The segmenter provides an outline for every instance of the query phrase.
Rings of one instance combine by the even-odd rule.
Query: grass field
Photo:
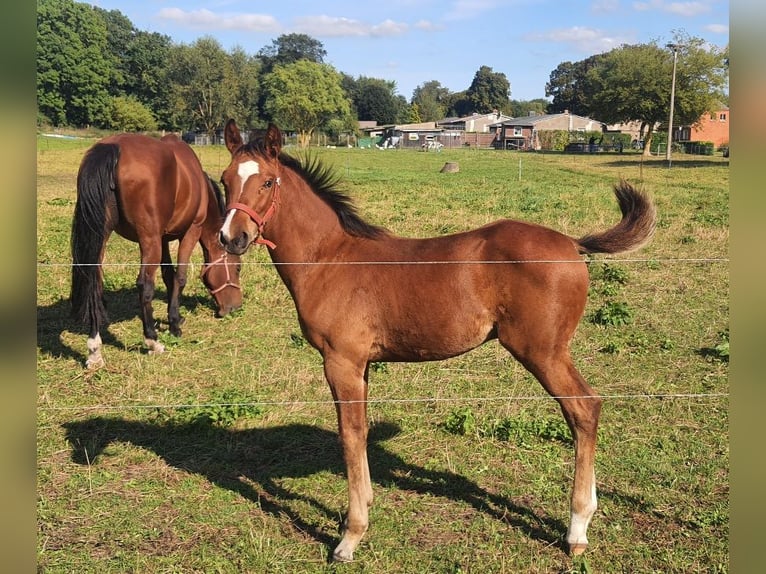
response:
[[[655,199],[660,219],[654,241],[642,252],[590,262],[592,282],[588,306],[573,344],[573,356],[584,377],[605,397],[596,466],[599,506],[589,531],[591,545],[584,557],[572,559],[563,551],[573,467],[572,441],[557,407],[534,379],[495,342],[447,362],[373,365],[370,378],[370,464],[376,501],[370,513],[371,527],[350,565],[328,565],[346,502],[346,486],[330,395],[323,378],[320,357],[302,338],[291,301],[262,248],[247,253],[243,268],[244,308],[228,318],[215,319],[210,299],[198,278],[201,251],[183,300],[184,337],[160,336],[169,351],[156,357],[144,354],[135,287],[138,246],[114,236],[106,252],[106,295],[112,321],[104,348],[106,367],[92,374],[83,370],[86,334],[69,320],[69,235],[79,161],[92,140],[38,139],[37,199],[38,407],[37,418],[38,572],[290,572],[462,573],[471,572],[728,572],[729,535],[728,340],[728,162],[721,157],[675,156],[672,170],[663,161],[632,154],[592,156],[461,150],[438,153],[320,148],[320,158],[335,165],[364,217],[401,235],[428,236],[471,228],[504,216],[538,222],[576,236],[614,224],[620,217],[610,186],[621,177],[644,187]],[[217,180],[229,160],[225,147],[195,147],[205,167]],[[165,321],[164,286],[155,301],[155,316]],[[459,162],[459,173],[438,173],[445,161]]]

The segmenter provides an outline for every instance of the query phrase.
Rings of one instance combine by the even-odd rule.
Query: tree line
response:
[[[251,128],[264,127],[270,120],[296,132],[305,144],[317,129],[332,138],[356,130],[358,120],[373,120],[380,124],[427,122],[496,110],[512,117],[565,110],[609,122],[639,120],[651,126],[668,115],[670,60],[668,51],[653,43],[624,47],[577,62],[564,62],[553,71],[545,88],[546,98],[527,101],[512,100],[510,83],[505,75],[481,65],[468,89],[454,93],[435,80],[426,81],[415,88],[409,101],[397,92],[395,81],[362,76],[352,77],[324,62],[327,54],[321,42],[305,34],[283,34],[253,55],[238,47],[226,52],[215,38],[204,36],[190,44],[174,43],[168,35],[138,30],[123,13],[69,0],[37,0],[37,101],[39,125],[83,127],[87,126],[124,131],[196,131],[214,134],[230,116]],[[677,73],[676,102],[679,121],[694,121],[724,97],[728,78],[728,52],[706,46],[702,40],[677,34],[676,42],[683,45]]]

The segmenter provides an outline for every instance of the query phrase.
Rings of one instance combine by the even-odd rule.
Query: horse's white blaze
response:
[[[586,511],[580,514],[573,512],[571,514],[570,524],[567,536],[567,541],[569,545],[588,545],[587,534],[587,529],[591,519],[597,508],[597,500],[595,482],[595,476],[592,485],[591,500]]]
[[[226,238],[230,238],[230,228],[231,220],[236,212],[235,208],[229,211],[226,217],[223,225],[221,229],[221,234]]]
[[[237,172],[240,179],[240,188],[239,195],[241,195],[244,189],[246,182],[251,176],[259,173],[259,164],[253,160],[249,160],[238,165]],[[232,219],[236,211],[232,208],[227,215],[221,230],[221,234],[226,238],[230,238],[230,228]]]
[[[255,160],[250,160],[239,164],[237,171],[238,175],[240,179],[240,195],[244,189],[245,184],[248,178],[254,175],[259,173],[259,165]]]

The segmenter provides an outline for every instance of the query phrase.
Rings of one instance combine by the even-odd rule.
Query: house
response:
[[[567,109],[563,113],[547,114],[537,114],[533,112],[528,116],[498,122],[489,126],[490,130],[494,132],[495,140],[494,146],[499,149],[534,150],[541,150],[539,132],[549,130],[556,130],[572,132],[603,132],[606,125],[597,120],[572,114]]]
[[[414,148],[425,149],[428,143],[438,141],[443,129],[437,126],[435,122],[421,122],[423,123],[402,124],[396,125],[376,126],[382,133],[375,146],[383,149],[394,148]]]
[[[728,106],[723,106],[718,109],[708,114],[703,115],[697,124],[690,126],[680,126],[674,130],[673,137],[673,142],[712,142],[716,149],[728,145],[729,140],[730,111]]]
[[[503,121],[514,119],[495,110],[485,114],[474,113],[468,116],[447,118],[436,122],[436,125],[444,129],[441,138],[443,144],[449,147],[471,146],[478,147],[492,147],[494,140],[494,132],[490,130],[490,126]]]

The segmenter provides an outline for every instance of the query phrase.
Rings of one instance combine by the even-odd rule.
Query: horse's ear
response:
[[[282,134],[275,124],[270,123],[267,130],[264,141],[265,143],[265,148],[268,154],[273,158],[277,158],[281,152],[282,140]]]
[[[227,121],[224,130],[224,139],[227,149],[233,154],[237,149],[243,145],[243,141],[235,120],[232,118]]]

